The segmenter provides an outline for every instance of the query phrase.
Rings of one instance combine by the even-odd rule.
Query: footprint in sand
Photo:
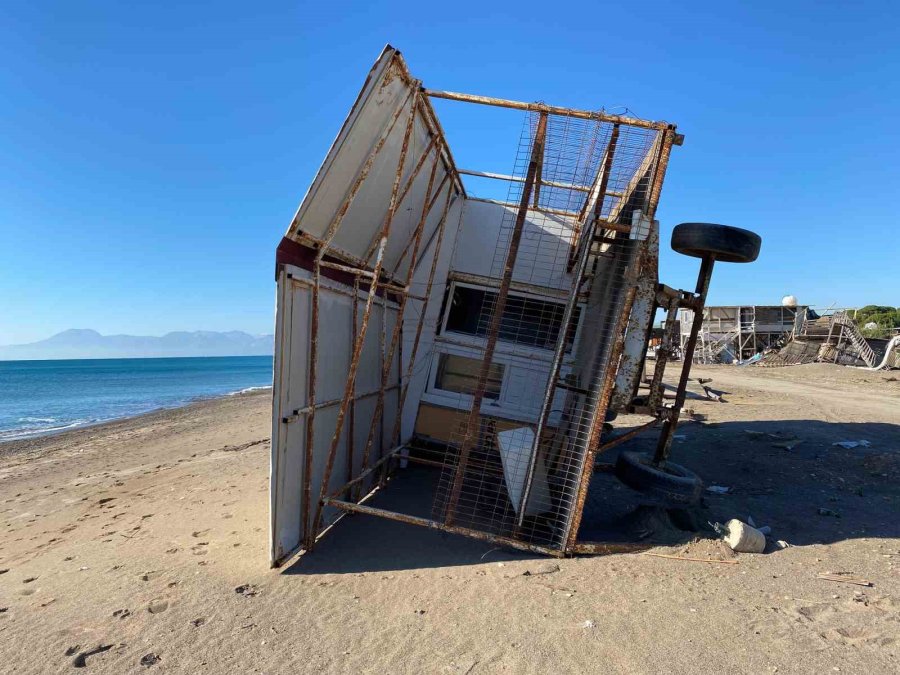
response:
[[[26,588],[19,591],[19,594],[23,596],[29,596],[35,593],[38,590],[35,588]]]
[[[245,597],[254,597],[260,593],[258,586],[254,584],[244,584],[235,588],[236,593]]]
[[[140,580],[145,581],[149,581],[155,579],[160,576],[161,572],[159,571],[148,571],[140,575]]]
[[[199,627],[205,624],[206,623],[206,619],[204,617],[200,617],[191,621],[191,624],[195,627]]]
[[[140,665],[147,667],[149,667],[159,662],[162,659],[157,654],[153,653],[148,653],[142,657],[140,661]]]
[[[115,610],[112,614],[113,617],[117,617],[120,619],[124,619],[131,615],[130,610],[126,609],[118,609],[120,610]]]
[[[197,542],[199,543],[191,547],[192,554],[197,556],[206,555],[208,552],[207,545],[208,547],[208,542]]]
[[[159,614],[167,610],[169,606],[168,601],[160,599],[152,600],[148,607],[148,612],[152,614]]]
[[[206,534],[210,531],[210,529],[206,529],[204,530],[196,531],[192,532],[192,537],[197,538],[198,538]]]

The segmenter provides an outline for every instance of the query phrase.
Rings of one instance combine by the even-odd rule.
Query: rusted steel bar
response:
[[[665,175],[666,173],[672,147],[675,143],[678,136],[675,132],[675,125],[668,125],[662,136],[662,140],[659,148],[658,158],[655,164],[655,170],[648,201],[647,217],[651,220],[655,219],[655,215],[657,208]]]
[[[501,546],[506,546],[520,550],[556,557],[564,557],[561,551],[530,544],[517,540],[463,527],[455,526],[428,519],[395,512],[360,504],[333,499],[326,499],[325,504],[345,511],[375,516],[432,529],[465,536],[477,539]]]
[[[408,268],[404,285],[409,288],[414,272],[425,223],[428,215],[431,192],[433,188],[438,165],[436,161],[432,168],[420,217],[413,235],[413,244]],[[402,322],[406,306],[407,296],[403,295],[400,299],[399,307],[392,334],[390,346],[385,354],[381,377],[382,389],[386,387],[398,342],[401,334]],[[381,394],[376,403],[376,408],[368,434],[364,450],[363,461],[363,469],[367,466],[374,438],[378,416],[383,415],[384,407],[384,398]],[[387,322],[383,321],[383,328]]]
[[[411,174],[400,193],[397,202],[397,208],[399,208],[422,168],[436,142],[437,137],[432,135],[429,143],[417,162]],[[374,253],[377,241],[373,240],[366,253],[365,258],[368,261]],[[441,158],[437,157],[433,166],[433,171],[435,170]]]
[[[623,307],[612,335],[614,340],[600,392],[600,398],[590,425],[587,446],[587,451],[579,483],[573,510],[570,516],[566,534],[563,538],[565,550],[571,550],[575,543],[582,518],[584,505],[586,499],[595,458],[599,448],[602,429],[615,380],[616,367],[624,346],[624,332],[636,292],[635,279],[627,279],[628,286]]]
[[[677,314],[680,296],[670,298],[662,340],[656,354],[656,361],[650,384],[650,389],[647,403],[649,408],[659,411],[663,398],[663,386],[662,382],[667,363],[673,354],[676,337],[676,330],[678,325]]]
[[[569,324],[572,319],[577,301],[578,292],[590,255],[590,244],[588,240],[582,250],[574,276],[572,287],[563,315],[555,349],[549,377],[535,435],[535,444],[530,455],[518,513],[517,527],[522,527],[530,494],[541,442],[541,437],[547,425],[550,411],[558,382],[569,331]],[[596,222],[602,212],[606,189],[616,150],[619,133],[619,125],[613,127],[606,153],[601,176],[595,199],[594,216],[585,229],[585,239],[589,240],[593,236]]]
[[[314,410],[320,410],[338,405],[343,401],[343,398],[337,398],[318,402],[313,406],[307,406],[293,410],[292,414],[282,418],[282,423],[290,423],[306,415],[308,415]],[[352,401],[361,401],[378,395],[380,389],[361,394],[357,394],[354,389]],[[387,392],[400,388],[398,383],[387,388]]]
[[[590,226],[591,237],[596,231],[596,225],[601,218],[603,205],[605,201],[612,166],[612,162],[618,142],[620,131],[620,125],[613,125],[609,141],[603,155],[603,160],[598,171],[599,186],[595,194],[593,186],[581,209],[573,231],[573,236],[576,237],[577,245],[573,247],[568,263],[569,271],[575,264],[582,247],[590,247],[590,238],[582,235]],[[593,202],[593,216],[589,219],[589,214]],[[612,226],[614,223],[605,223]]]
[[[358,492],[362,485],[362,482],[371,475],[394,456],[405,448],[405,445],[401,445],[392,449],[380,458],[370,467],[361,471],[359,475],[351,479],[337,490],[325,499],[334,499],[338,498],[355,486]]]
[[[436,202],[443,189],[447,184],[450,178],[450,173],[445,173],[443,178],[427,206],[429,214]],[[401,253],[392,271],[392,276],[396,274],[406,256],[410,250],[412,242],[410,242]],[[427,250],[434,235],[433,232],[424,249]],[[447,193],[454,193],[454,189],[450,187]]]
[[[406,196],[424,165],[427,159],[437,142],[437,136],[431,135],[430,139],[403,188],[398,199],[398,205],[402,204]],[[436,163],[440,160],[436,156]]]
[[[417,325],[406,374],[402,379],[403,383],[401,387],[398,404],[400,413],[395,421],[395,427],[393,431],[393,437],[398,443],[401,432],[402,412],[414,368],[428,306],[430,299],[438,261],[441,250],[446,219],[449,210],[453,189],[448,189],[446,199],[437,230],[437,237],[423,303],[420,313],[420,317]]]
[[[412,89],[407,97],[394,113],[390,122],[357,175],[351,188],[325,232],[321,240],[318,259],[323,258],[329,246],[350,206],[370,171],[375,159],[382,149],[411,97],[413,97]],[[419,96],[414,96],[412,105],[413,115],[410,119],[414,119],[414,114]],[[405,139],[405,145],[408,144],[408,133]]]
[[[464,480],[468,458],[480,429],[481,407],[504,312],[532,191],[539,159],[543,155],[547,128],[548,114],[543,112],[539,118],[518,212],[511,236],[507,257],[500,287],[498,291],[491,323],[486,338],[486,344],[478,378],[472,397],[473,401],[459,455],[458,465],[447,504],[446,524],[451,526],[455,515],[455,511]]]
[[[504,174],[463,169],[458,169],[460,174],[512,182],[523,183],[525,179],[522,177]],[[581,192],[590,192],[592,187],[565,182],[555,181],[540,179],[536,179],[535,184],[535,190],[538,185],[558,188]],[[611,196],[621,196],[621,193],[607,193]],[[537,206],[536,201],[533,206]]]
[[[448,173],[452,174],[457,189],[457,193],[466,196],[467,194],[450,148],[446,139],[446,135],[429,99],[424,93],[424,89],[420,86],[422,114],[422,118],[426,126],[432,134],[438,137],[441,154],[441,158]]]
[[[354,384],[367,331],[373,302],[376,296],[377,281],[380,277],[386,248],[396,207],[402,173],[416,116],[419,99],[418,93],[413,99],[411,109],[407,123],[391,193],[388,211],[381,230],[380,243],[373,273],[373,278],[368,291],[362,319],[349,369],[343,400],[338,412],[335,428],[323,475],[319,500],[316,507],[316,514],[313,522],[314,530],[318,530],[322,515],[322,501],[325,497],[333,468],[336,451],[339,444],[347,407]]]
[[[598,449],[598,454],[599,454],[619,445],[633,438],[658,424],[660,420],[654,419],[618,436],[601,445]]]
[[[354,267],[343,265],[329,261],[322,261],[321,266],[325,268],[333,269],[360,277],[365,277],[370,279],[374,279],[374,275],[371,271]],[[408,286],[402,286],[384,281],[377,281],[377,287],[400,296],[408,296],[420,300],[424,298],[410,293]],[[334,290],[329,288],[329,291]]]
[[[537,158],[537,164],[535,172],[535,178],[533,186],[533,208],[539,208],[540,191],[543,173],[543,166],[544,160],[543,153]]]
[[[663,424],[653,461],[657,465],[665,461],[668,457],[673,437],[679,420],[680,412],[685,400],[687,384],[698,337],[703,321],[703,310],[695,311],[689,338],[682,355],[682,369],[674,403],[669,416]],[[701,304],[705,303],[715,259],[711,256],[705,256],[702,260],[696,287],[696,294]]]
[[[651,129],[664,129],[671,126],[664,122],[654,122],[631,117],[610,114],[598,111],[588,111],[548,105],[541,103],[528,103],[483,96],[444,91],[425,89],[425,94],[430,97],[522,110],[547,114],[551,114],[632,126]]]

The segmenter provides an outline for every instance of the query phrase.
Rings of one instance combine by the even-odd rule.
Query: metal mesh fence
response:
[[[448,300],[447,329],[477,338],[476,346],[457,354],[442,354],[436,378],[442,389],[458,396],[452,440],[444,458],[434,502],[436,520],[552,548],[564,549],[579,505],[589,447],[596,447],[615,370],[613,361],[624,330],[639,232],[635,212],[647,213],[662,131],[562,115],[526,112],[491,265],[491,288],[456,287]]]

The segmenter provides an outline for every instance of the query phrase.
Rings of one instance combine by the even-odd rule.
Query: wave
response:
[[[0,442],[6,441],[19,440],[32,437],[59,432],[99,422],[102,420],[88,419],[77,419],[67,423],[54,426],[22,426],[6,430],[0,430]],[[43,420],[39,418],[31,418],[31,421],[50,421],[50,417]]]
[[[255,391],[272,389],[272,385],[266,385],[264,386],[252,386],[236,391],[228,393],[229,396],[239,395]]]

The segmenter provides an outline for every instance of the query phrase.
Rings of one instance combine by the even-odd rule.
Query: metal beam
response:
[[[526,111],[566,116],[571,117],[632,126],[651,129],[665,129],[669,127],[669,123],[648,121],[633,117],[614,115],[598,111],[589,111],[549,105],[541,103],[529,103],[484,96],[428,89],[422,89],[429,98],[439,98]]]

